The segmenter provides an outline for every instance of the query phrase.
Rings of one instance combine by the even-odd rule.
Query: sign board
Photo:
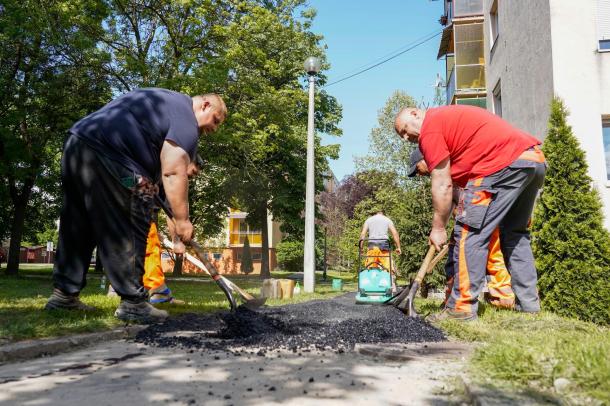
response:
[[[47,245],[46,251],[51,252],[53,251],[53,242],[48,240]]]

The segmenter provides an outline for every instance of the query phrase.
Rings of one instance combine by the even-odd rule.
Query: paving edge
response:
[[[4,345],[0,346],[0,365],[2,365],[13,362],[29,360],[43,356],[49,356],[58,354],[64,352],[68,352],[83,348],[100,342],[130,338],[133,338],[140,331],[147,327],[145,326],[130,326],[106,331],[74,335],[50,339],[28,340]]]

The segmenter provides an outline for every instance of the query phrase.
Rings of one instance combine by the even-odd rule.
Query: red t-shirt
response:
[[[450,160],[451,175],[454,182],[461,187],[465,187],[468,180],[489,175],[509,165],[517,159],[522,152],[535,145],[540,145],[540,141],[531,135],[512,126],[508,122],[480,107],[463,105],[451,105],[427,110],[425,118],[420,131],[419,145],[425,160],[430,170],[434,169],[440,162],[449,156]]]

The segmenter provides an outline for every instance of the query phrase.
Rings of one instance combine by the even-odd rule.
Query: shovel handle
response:
[[[442,259],[447,252],[449,247],[448,245],[445,245],[441,250],[434,258],[430,263],[427,270],[427,273],[431,273],[434,268],[438,262]]]
[[[431,245],[429,248],[424,260],[416,276],[415,280],[420,285],[424,277],[428,270],[430,264],[434,256],[435,252],[435,247]]]

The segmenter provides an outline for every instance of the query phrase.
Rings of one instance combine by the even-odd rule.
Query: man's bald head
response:
[[[397,115],[395,119],[395,130],[400,137],[411,142],[418,142],[419,134],[426,112],[423,110],[416,108],[408,107],[402,109]]]
[[[197,121],[200,132],[210,133],[214,132],[225,119],[227,114],[227,110],[226,105],[223,100],[218,94],[211,93],[192,97],[193,108]]]

